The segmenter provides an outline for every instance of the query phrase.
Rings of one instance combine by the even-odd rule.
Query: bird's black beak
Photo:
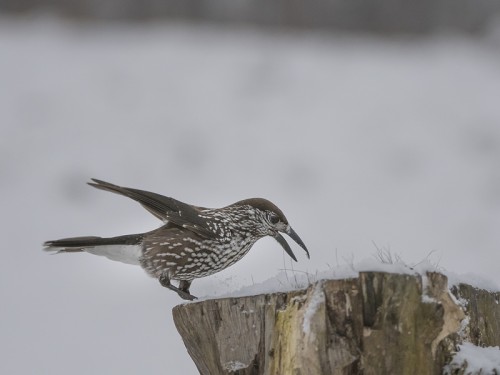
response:
[[[288,226],[286,231],[284,232],[291,238],[300,246],[305,250],[308,258],[310,258],[309,252],[308,251],[305,245],[301,239],[297,234],[291,227],[292,226]],[[276,233],[275,237],[274,237],[287,253],[293,260],[297,261],[296,257],[295,256],[290,247],[286,241],[283,236],[282,236],[278,233]]]
[[[309,251],[301,239],[298,235],[291,227],[292,226],[288,226],[286,233],[301,247],[304,249],[307,255],[308,259],[310,259]]]
[[[278,233],[276,233],[275,237],[274,237],[277,241],[283,248],[286,252],[293,260],[297,262],[297,260],[295,256],[290,247],[283,236],[282,236]]]

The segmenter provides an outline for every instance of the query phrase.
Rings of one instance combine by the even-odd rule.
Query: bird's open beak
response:
[[[297,234],[291,227],[292,226],[288,226],[286,231],[284,232],[291,238],[300,246],[305,250],[308,258],[310,258],[309,252],[308,251],[305,245],[298,235]],[[277,232],[274,238],[277,240],[286,252],[293,260],[297,261],[296,257],[295,256],[290,247],[286,241],[283,236],[282,236],[278,233]]]

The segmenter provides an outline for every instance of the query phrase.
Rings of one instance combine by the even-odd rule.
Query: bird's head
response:
[[[289,224],[288,221],[283,213],[278,207],[268,200],[261,198],[251,198],[235,203],[234,206],[238,206],[241,208],[245,209],[248,216],[253,225],[254,234],[259,237],[271,236],[277,240],[277,241],[294,261],[298,261],[285,239],[280,233],[285,233],[297,243],[301,247],[305,250],[308,258],[310,258],[308,250],[302,240]]]

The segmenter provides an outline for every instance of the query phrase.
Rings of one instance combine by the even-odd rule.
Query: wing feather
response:
[[[170,197],[147,191],[136,189],[123,187],[100,180],[96,179],[92,179],[88,184],[96,188],[125,196],[134,200],[141,204],[145,209],[164,222],[171,222],[194,232],[206,238],[212,238],[218,236],[209,227],[207,221],[199,215],[201,209],[182,202]]]

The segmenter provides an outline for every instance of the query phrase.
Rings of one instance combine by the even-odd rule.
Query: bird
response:
[[[263,198],[252,198],[242,200],[221,208],[208,208],[191,205],[172,198],[148,191],[119,186],[100,180],[92,178],[88,184],[95,188],[128,197],[142,205],[148,211],[163,222],[163,225],[149,232],[104,238],[95,236],[75,237],[52,240],[44,242],[44,250],[54,253],[68,253],[83,252],[106,257],[112,260],[141,266],[147,274],[159,280],[161,285],[177,293],[182,299],[193,300],[197,298],[190,293],[190,287],[193,280],[211,275],[223,270],[232,265],[244,257],[258,240],[267,236],[273,237],[293,260],[298,261],[289,245],[281,233],[287,234],[293,240],[306,252],[307,258],[311,258],[305,244],[289,224],[284,214],[275,204]],[[177,287],[171,282],[176,281]]]

